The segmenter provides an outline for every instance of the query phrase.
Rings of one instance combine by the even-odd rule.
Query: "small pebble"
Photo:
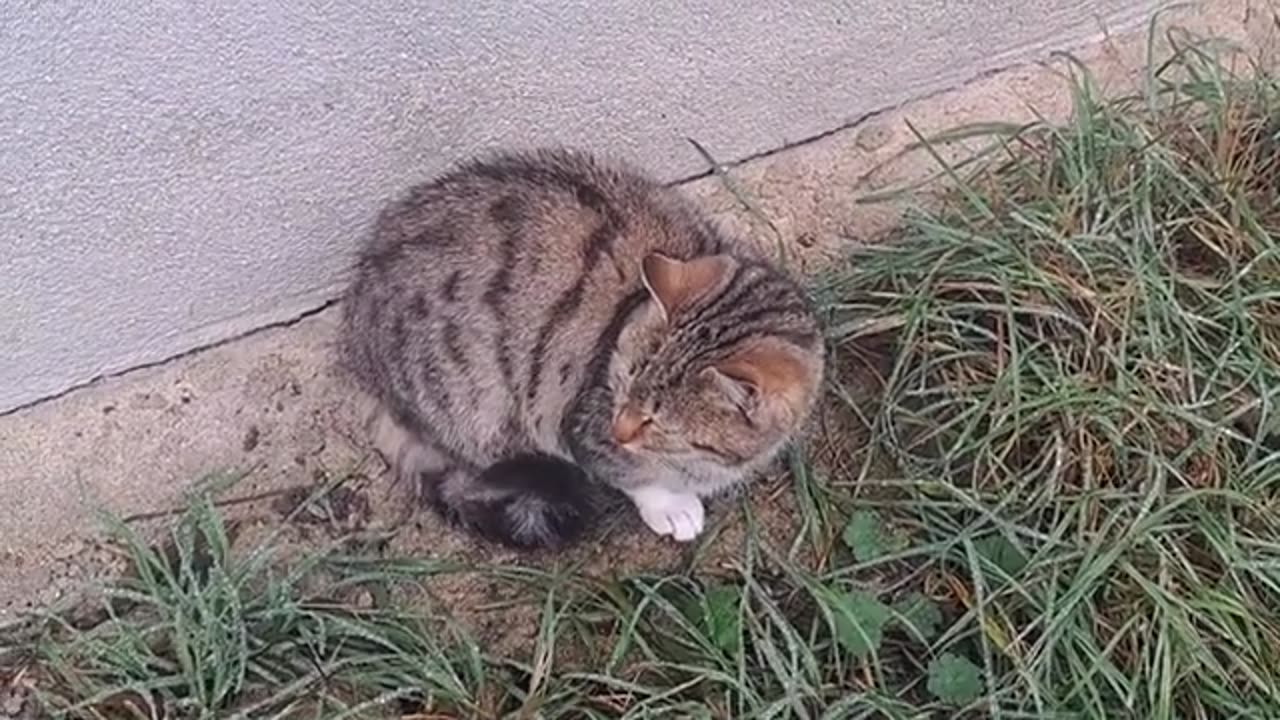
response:
[[[86,550],[84,544],[78,540],[69,540],[60,543],[52,549],[50,553],[53,558],[57,560],[67,560],[76,557]]]
[[[16,688],[0,690],[0,720],[6,720],[9,718],[18,718],[25,704],[25,694],[20,688]]]
[[[877,122],[871,122],[858,132],[855,139],[855,143],[859,149],[870,152],[883,148],[892,138],[892,133],[890,129],[885,123]]]
[[[244,452],[250,452],[257,448],[259,444],[261,434],[259,428],[255,425],[251,425],[248,429],[242,442],[242,448]]]

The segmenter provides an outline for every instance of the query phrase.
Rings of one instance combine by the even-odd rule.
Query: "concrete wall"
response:
[[[695,137],[726,161],[766,151],[839,127],[871,111],[965,81],[982,72],[1079,44],[1101,32],[1141,21],[1151,9],[1151,0],[759,0],[754,2],[413,0],[357,3],[163,0],[131,2],[9,0],[0,4],[0,413],[94,378],[154,361],[297,314],[335,296],[349,251],[381,203],[407,183],[425,178],[461,156],[494,145],[566,142],[633,156],[673,180],[705,169],[683,138]]]

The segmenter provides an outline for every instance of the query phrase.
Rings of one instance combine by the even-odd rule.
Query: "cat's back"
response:
[[[654,250],[684,259],[721,250],[719,236],[682,197],[631,167],[572,149],[543,150],[495,154],[468,162],[412,190],[381,213],[374,232],[358,256],[356,290],[382,304],[410,301],[420,310],[447,305],[470,321],[483,324],[485,315],[508,328],[506,334],[520,335],[547,322],[571,325],[582,303],[611,303],[640,288],[640,260]],[[554,311],[555,319],[541,316]]]
[[[527,263],[529,271],[557,268],[555,264],[592,259],[650,245],[684,245],[685,235],[700,222],[680,197],[632,167],[574,150],[555,149],[493,154],[463,163],[432,181],[416,187],[380,215],[374,235],[360,256],[361,267],[384,265],[388,259],[423,258],[436,268],[441,260],[473,261],[482,257],[496,266]],[[669,247],[696,253],[700,248]],[[408,271],[402,262],[397,270]]]

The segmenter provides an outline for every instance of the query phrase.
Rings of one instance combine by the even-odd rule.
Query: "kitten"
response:
[[[743,481],[764,467],[807,418],[821,387],[825,347],[804,292],[776,269],[733,246],[682,197],[632,169],[563,149],[477,159],[415,189],[384,212],[361,253],[345,303],[340,345],[342,362],[373,403],[369,423],[376,445],[403,478],[420,484],[427,499],[452,520],[497,541],[524,547],[563,545],[583,530],[608,486],[628,495],[651,530],[687,542],[704,528],[703,498]]]

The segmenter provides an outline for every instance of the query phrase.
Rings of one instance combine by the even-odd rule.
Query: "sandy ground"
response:
[[[99,531],[95,512],[102,508],[125,516],[142,528],[154,526],[182,504],[184,493],[194,480],[217,470],[249,473],[228,495],[228,511],[249,534],[278,524],[291,496],[337,477],[348,478],[344,503],[351,526],[387,524],[399,501],[383,474],[384,467],[354,430],[348,388],[332,367],[330,349],[338,315],[332,306],[285,326],[270,329],[154,367],[129,372],[0,419],[0,625],[31,609],[73,599],[84,581],[117,571],[121,561]],[[924,153],[904,153],[915,139],[911,126],[926,136],[961,124],[985,121],[1063,117],[1069,106],[1062,62],[1006,69],[941,94],[878,113],[819,139],[751,160],[729,169],[736,195],[722,178],[710,177],[686,185],[725,226],[756,242],[784,248],[796,267],[811,273],[849,244],[874,241],[892,227],[903,206],[895,202],[864,204],[857,200],[929,176],[937,167]],[[577,560],[600,572],[668,568],[687,560],[690,549],[653,538],[629,515],[618,518],[566,557],[529,556],[518,559],[532,565]],[[1275,0],[1216,0],[1172,16],[1181,26],[1237,37],[1256,47],[1273,47]],[[426,558],[513,560],[513,555],[479,545],[423,511],[397,533],[390,550]],[[1099,35],[1097,44],[1079,53],[1093,67],[1104,89],[1131,88],[1145,51],[1146,28],[1116,36]],[[791,515],[784,479],[776,478],[754,488],[753,497],[768,526],[785,526]],[[731,562],[739,542],[731,507],[717,507],[712,522],[729,518],[729,527],[702,562]],[[436,591],[461,607],[478,604],[491,590],[460,578]],[[318,532],[296,519],[295,538],[303,540]],[[514,623],[504,614],[494,632],[509,637]],[[490,620],[475,618],[484,637]],[[965,153],[965,147],[951,146],[947,153]]]

